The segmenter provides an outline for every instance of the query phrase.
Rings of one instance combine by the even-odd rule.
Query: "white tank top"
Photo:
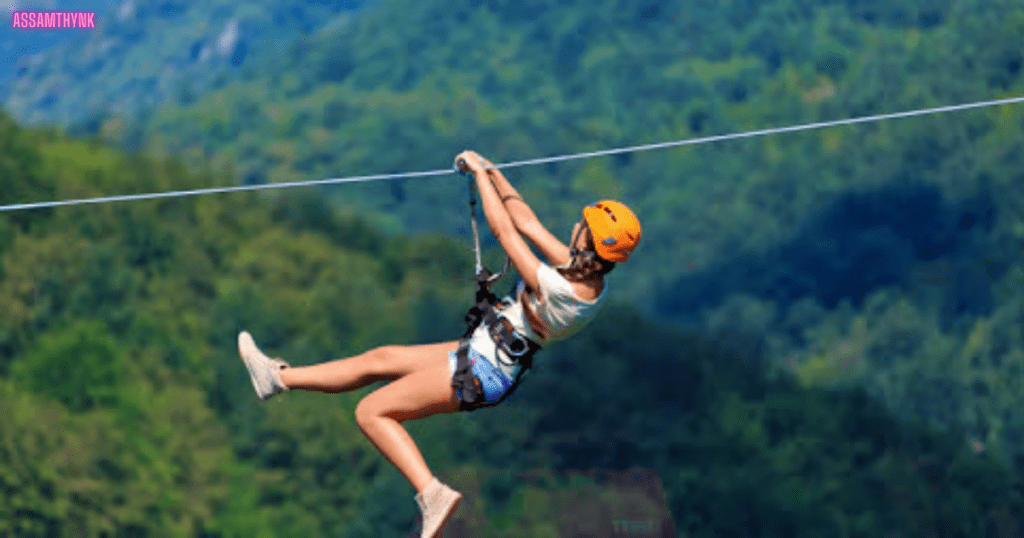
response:
[[[606,284],[600,295],[593,301],[584,301],[577,296],[571,283],[551,266],[541,263],[537,272],[537,279],[542,300],[538,300],[535,293],[529,296],[532,308],[547,328],[547,338],[543,339],[531,327],[526,317],[522,303],[518,298],[524,293],[524,287],[521,282],[515,298],[506,297],[505,300],[513,303],[498,314],[509,320],[513,327],[521,333],[539,344],[544,344],[566,339],[577,333],[594,318],[603,303],[607,289]]]

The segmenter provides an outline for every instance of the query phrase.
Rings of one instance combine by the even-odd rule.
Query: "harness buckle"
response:
[[[517,388],[524,370],[531,368],[533,356],[541,347],[523,335],[512,326],[510,321],[497,315],[493,305],[480,304],[481,314],[478,319],[478,323],[482,323],[488,335],[497,346],[522,367],[508,390],[495,403],[485,403],[481,382],[474,374],[468,359],[470,343],[476,324],[470,326],[460,343],[456,355],[456,371],[453,377],[452,384],[461,398],[460,409],[470,411],[484,407],[491,407],[499,404]]]
[[[518,359],[524,356],[529,352],[531,347],[528,339],[516,330],[507,319],[503,317],[495,316],[493,322],[489,324],[489,332],[492,339],[512,358]]]

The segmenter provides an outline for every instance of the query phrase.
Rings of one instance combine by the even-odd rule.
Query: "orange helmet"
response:
[[[583,209],[583,216],[587,223],[593,236],[595,250],[598,256],[608,261],[617,263],[627,261],[630,254],[636,247],[641,237],[642,231],[638,218],[628,207],[621,203],[613,200],[605,200],[589,205]]]

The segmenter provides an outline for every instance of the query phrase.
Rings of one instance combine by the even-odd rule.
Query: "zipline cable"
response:
[[[810,130],[926,115],[1013,104],[1024,102],[1024,97],[1010,98],[859,117],[847,119],[757,130],[728,134],[626,147],[583,153],[571,154],[505,163],[492,166],[488,169],[501,169],[582,159],[619,154],[732,140],[777,134]],[[15,204],[0,206],[0,212],[40,208],[123,201],[190,196],[194,195],[318,185],[429,177],[457,173],[454,168],[427,171],[387,174],[264,184],[235,186],[101,197]]]
[[[716,142],[776,134],[817,129],[925,115],[1019,103],[1024,102],[1024,96],[1004,99],[947,106],[839,120],[757,130],[676,141],[657,143],[599,151],[505,163],[490,168],[505,168],[548,163],[610,155]]]
[[[453,173],[452,169],[442,169],[430,171],[352,177],[265,184],[221,187],[179,191],[173,191],[125,195],[118,195],[103,197],[16,204],[0,206],[0,211],[7,211],[95,203],[189,196],[202,194],[245,191],[336,183],[362,182],[393,179],[435,176]]]

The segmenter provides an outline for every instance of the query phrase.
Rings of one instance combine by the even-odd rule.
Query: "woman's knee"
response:
[[[365,432],[376,424],[382,419],[390,419],[402,423],[408,418],[406,414],[395,409],[380,394],[372,393],[364,398],[357,404],[354,414],[357,425]]]
[[[382,415],[378,406],[374,404],[371,398],[365,396],[357,405],[354,412],[357,425],[365,431],[370,425]]]

